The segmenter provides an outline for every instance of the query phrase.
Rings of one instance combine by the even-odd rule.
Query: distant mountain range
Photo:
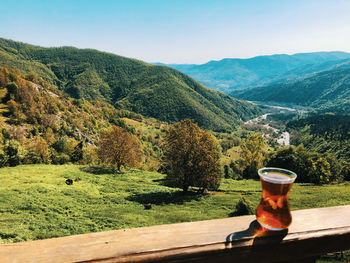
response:
[[[350,53],[342,52],[315,52],[313,53],[302,53],[291,55],[282,54],[266,56],[259,56],[247,59],[242,59],[228,58],[217,61],[211,61],[207,63],[199,65],[193,64],[166,64],[156,63],[174,68],[189,75],[200,82],[209,87],[228,93],[236,89],[248,88],[258,86],[269,85],[277,82],[295,79],[308,74],[312,74],[327,70],[339,68],[346,68],[350,67]]]
[[[0,65],[15,68],[24,73],[34,73],[51,83],[74,98],[84,98],[91,101],[98,99],[110,103],[118,109],[125,109],[164,121],[172,122],[187,118],[194,119],[202,127],[214,130],[230,130],[242,120],[246,120],[260,113],[260,109],[250,103],[235,99],[223,93],[210,89],[183,73],[168,67],[151,65],[144,62],[90,49],[78,49],[73,47],[45,48],[4,39],[0,39]]]
[[[232,96],[248,100],[270,102],[287,103],[314,107],[344,113],[350,113],[349,107],[350,103],[350,68],[345,68],[343,69],[335,69],[321,72],[305,78],[292,81],[283,82],[272,85],[254,88],[250,89],[238,90],[231,92]]]

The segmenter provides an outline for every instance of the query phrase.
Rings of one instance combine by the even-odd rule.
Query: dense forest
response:
[[[320,114],[314,114],[316,113],[290,121],[287,125],[288,128],[293,131],[292,139],[293,139],[292,143],[297,145],[302,144],[310,150],[323,153],[330,153],[350,165],[350,115]]]
[[[233,98],[220,92],[209,89],[181,72],[167,67],[151,65],[138,60],[123,57],[90,49],[81,50],[73,47],[49,48],[44,48],[4,39],[0,39],[0,65],[16,68],[24,73],[34,73],[46,80],[74,98],[81,99],[106,101],[118,109],[126,109],[141,114],[146,117],[153,117],[163,121],[172,122],[187,118],[196,120],[201,127],[219,131],[231,130],[240,123],[240,120],[247,120],[261,112],[257,106]]]

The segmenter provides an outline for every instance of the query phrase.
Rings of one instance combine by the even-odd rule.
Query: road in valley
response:
[[[281,131],[271,126],[270,127],[270,123],[266,124],[258,124],[262,121],[267,119],[267,116],[272,114],[274,113],[267,113],[265,114],[260,116],[256,118],[244,122],[244,124],[249,125],[250,125],[256,124],[266,129],[271,129],[277,134]],[[286,145],[290,145],[290,133],[287,131],[282,131],[282,133],[278,139],[277,137],[277,143],[283,146]],[[283,107],[275,106],[264,105],[272,108],[279,109],[282,111],[280,112],[287,111],[296,111],[295,109]],[[265,137],[266,137],[265,133],[264,136]]]

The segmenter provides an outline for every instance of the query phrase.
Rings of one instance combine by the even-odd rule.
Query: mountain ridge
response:
[[[0,38],[0,64],[20,69],[26,73],[33,72],[54,84],[74,98],[84,98],[90,100],[99,99],[112,104],[118,109],[127,109],[148,117],[153,117],[160,120],[172,122],[187,118],[194,119],[202,127],[215,130],[231,130],[242,120],[246,120],[260,113],[259,108],[251,104],[233,98],[225,94],[208,88],[183,73],[168,67],[151,65],[139,60],[127,58],[109,53],[88,49],[79,49],[72,47],[44,48]]]
[[[179,70],[191,76],[202,83],[212,88],[223,91],[227,93],[235,89],[251,87],[268,84],[274,81],[283,79],[283,74],[299,67],[332,61],[338,61],[348,59],[350,60],[350,53],[339,51],[332,51],[328,52],[298,53],[292,55],[282,54],[278,54],[263,56],[258,56],[246,59],[227,58],[220,60],[212,61],[202,64],[163,64]]]

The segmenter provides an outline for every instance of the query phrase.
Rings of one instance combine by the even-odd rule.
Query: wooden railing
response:
[[[314,262],[315,257],[326,253],[350,249],[350,205],[334,207],[292,211],[293,222],[288,231],[277,232],[273,231],[268,232],[261,229],[255,220],[255,216],[246,216],[213,220],[121,230],[63,237],[36,241],[0,245],[0,263],[15,262],[43,262],[47,263],[64,262],[215,262]]]

